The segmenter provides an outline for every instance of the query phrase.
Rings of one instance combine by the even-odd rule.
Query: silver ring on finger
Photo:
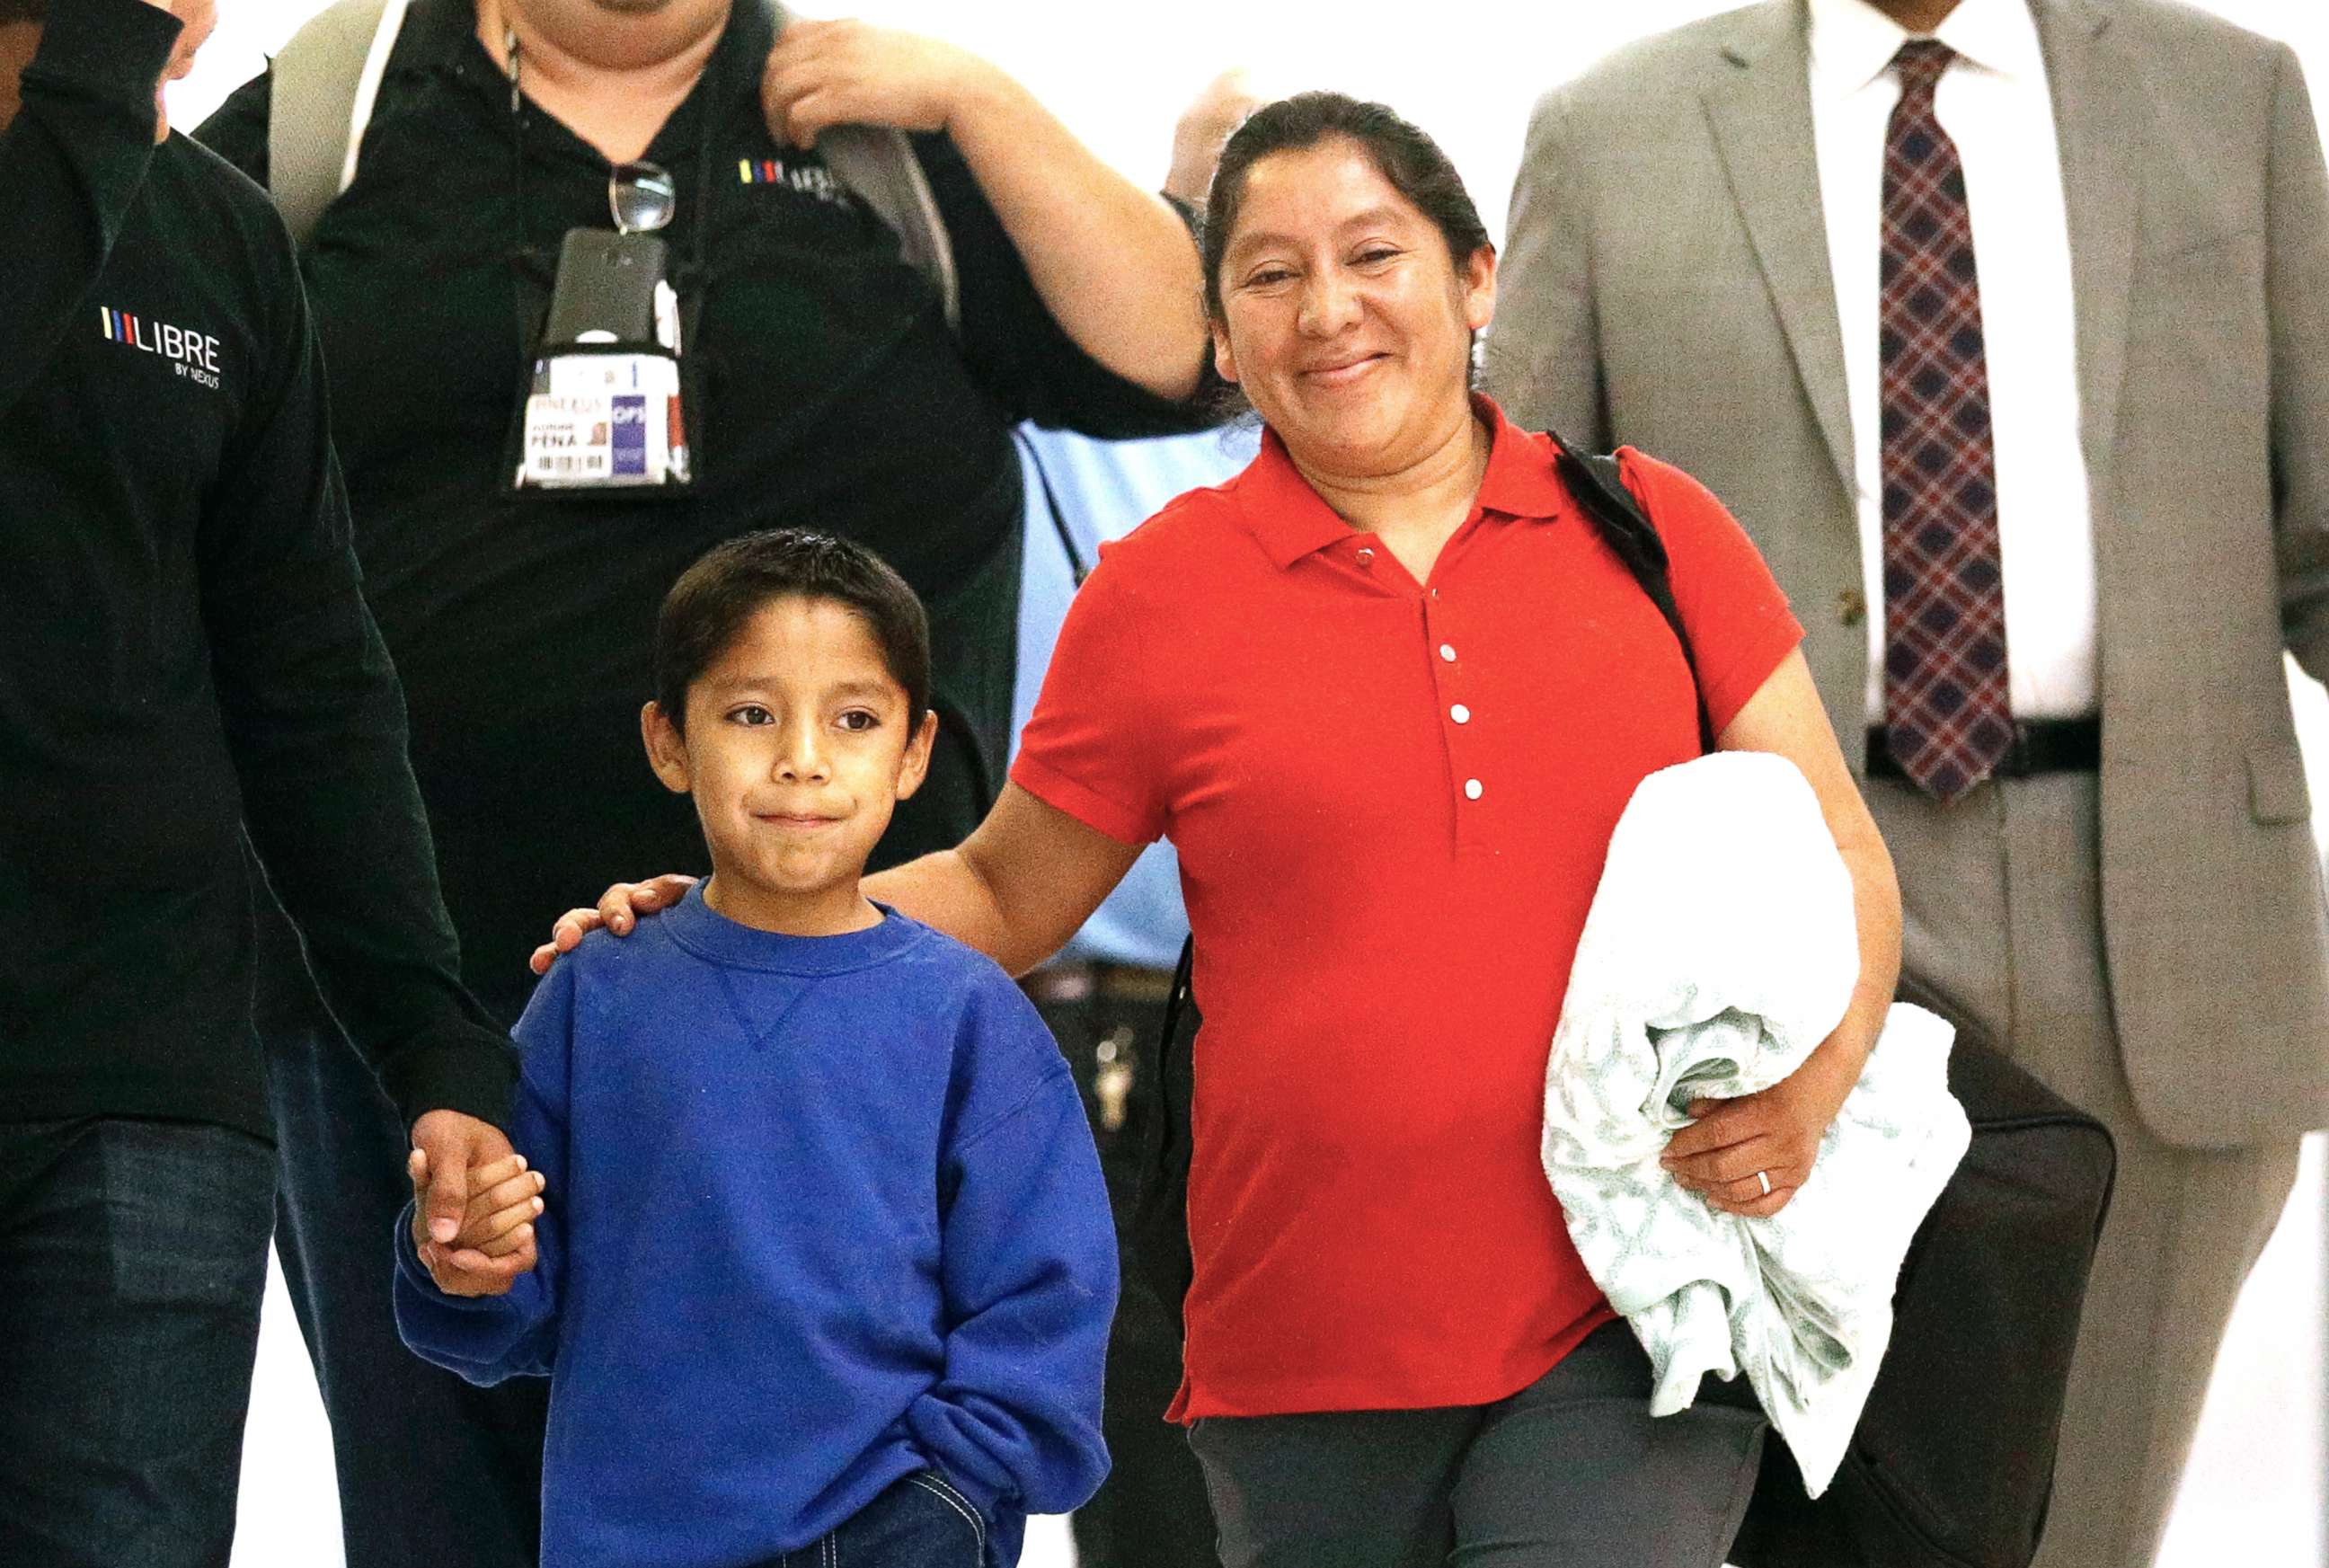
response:
[[[1768,1197],[1773,1190],[1767,1170],[1758,1170],[1756,1176],[1760,1187],[1760,1195]]]

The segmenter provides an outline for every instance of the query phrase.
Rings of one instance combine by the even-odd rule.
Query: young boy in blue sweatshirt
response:
[[[645,740],[657,776],[695,799],[714,874],[627,941],[596,935],[549,971],[515,1030],[525,1052],[511,1136],[545,1182],[549,1210],[533,1222],[539,1264],[502,1297],[452,1297],[435,1285],[410,1210],[398,1230],[397,1318],[410,1348],[478,1384],[529,1374],[552,1379],[543,1487],[542,1561],[558,1568],[721,1568],[847,1563],[1005,1568],[1017,1560],[1026,1512],[1063,1512],[1083,1503],[1105,1476],[1100,1380],[1118,1278],[1108,1202],[1084,1114],[1065,1063],[1032,1006],[990,959],[861,895],[858,879],[894,808],[921,782],[935,733],[925,613],[902,580],[857,545],[789,529],[737,538],[705,555],[674,587],[662,608]]]

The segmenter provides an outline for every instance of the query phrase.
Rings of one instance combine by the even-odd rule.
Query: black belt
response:
[[[2100,759],[2100,720],[2093,717],[2070,720],[2040,720],[2015,722],[2010,747],[1993,770],[1991,777],[2021,778],[2041,773],[2097,770]],[[1868,777],[1905,779],[1907,774],[1889,750],[1883,727],[1868,730],[1866,771]]]

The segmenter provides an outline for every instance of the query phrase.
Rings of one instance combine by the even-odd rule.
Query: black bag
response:
[[[1910,979],[1900,995],[1945,1016],[1958,1029],[1947,1077],[1974,1129],[1968,1151],[1912,1240],[1895,1295],[1895,1326],[1885,1359],[1842,1466],[1823,1497],[1812,1502],[1783,1443],[1768,1443],[1754,1497],[1730,1558],[1742,1568],[2026,1568],[2035,1555],[2049,1505],[2064,1395],[2087,1281],[2114,1178],[2115,1148],[2106,1129],[2014,1064],[1946,1002]]]
[[[1844,1460],[1823,1497],[1811,1501],[1786,1444],[1768,1441],[1753,1499],[1730,1557],[1741,1568],[2028,1568],[2048,1511],[2070,1359],[2116,1167],[2107,1129],[2014,1064],[1941,997],[1905,977],[1899,995],[1945,1016],[1958,1029],[1947,1076],[1974,1128],[1969,1150],[1909,1244],[1895,1295],[1895,1327],[1883,1365]],[[1139,1191],[1126,1237],[1138,1272],[1177,1322],[1193,1273],[1186,1221],[1195,1009],[1192,944],[1184,944],[1150,1074],[1159,1113],[1145,1118]],[[1669,623],[1688,658],[1691,647],[1671,596],[1664,543],[1627,488],[1614,458],[1576,456],[1556,436],[1562,479]],[[1702,704],[1702,743],[1711,751],[1713,736]]]

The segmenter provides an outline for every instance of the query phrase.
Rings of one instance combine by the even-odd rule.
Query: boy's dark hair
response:
[[[885,562],[861,545],[807,530],[788,528],[751,533],[726,541],[700,557],[674,583],[661,605],[655,640],[655,701],[675,728],[684,731],[687,689],[737,637],[748,619],[771,600],[792,597],[834,601],[857,614],[872,632],[890,673],[906,691],[910,725],[918,725],[930,703],[930,653],[927,613],[914,591]]]
[[[0,26],[20,23],[42,23],[45,19],[48,8],[48,0],[0,0]]]
[[[1384,105],[1328,91],[1309,91],[1264,106],[1253,113],[1228,140],[1212,181],[1202,232],[1205,295],[1209,314],[1217,321],[1223,316],[1219,272],[1253,165],[1273,153],[1309,148],[1334,137],[1356,142],[1385,180],[1438,229],[1458,269],[1491,239],[1454,165],[1429,136]]]

